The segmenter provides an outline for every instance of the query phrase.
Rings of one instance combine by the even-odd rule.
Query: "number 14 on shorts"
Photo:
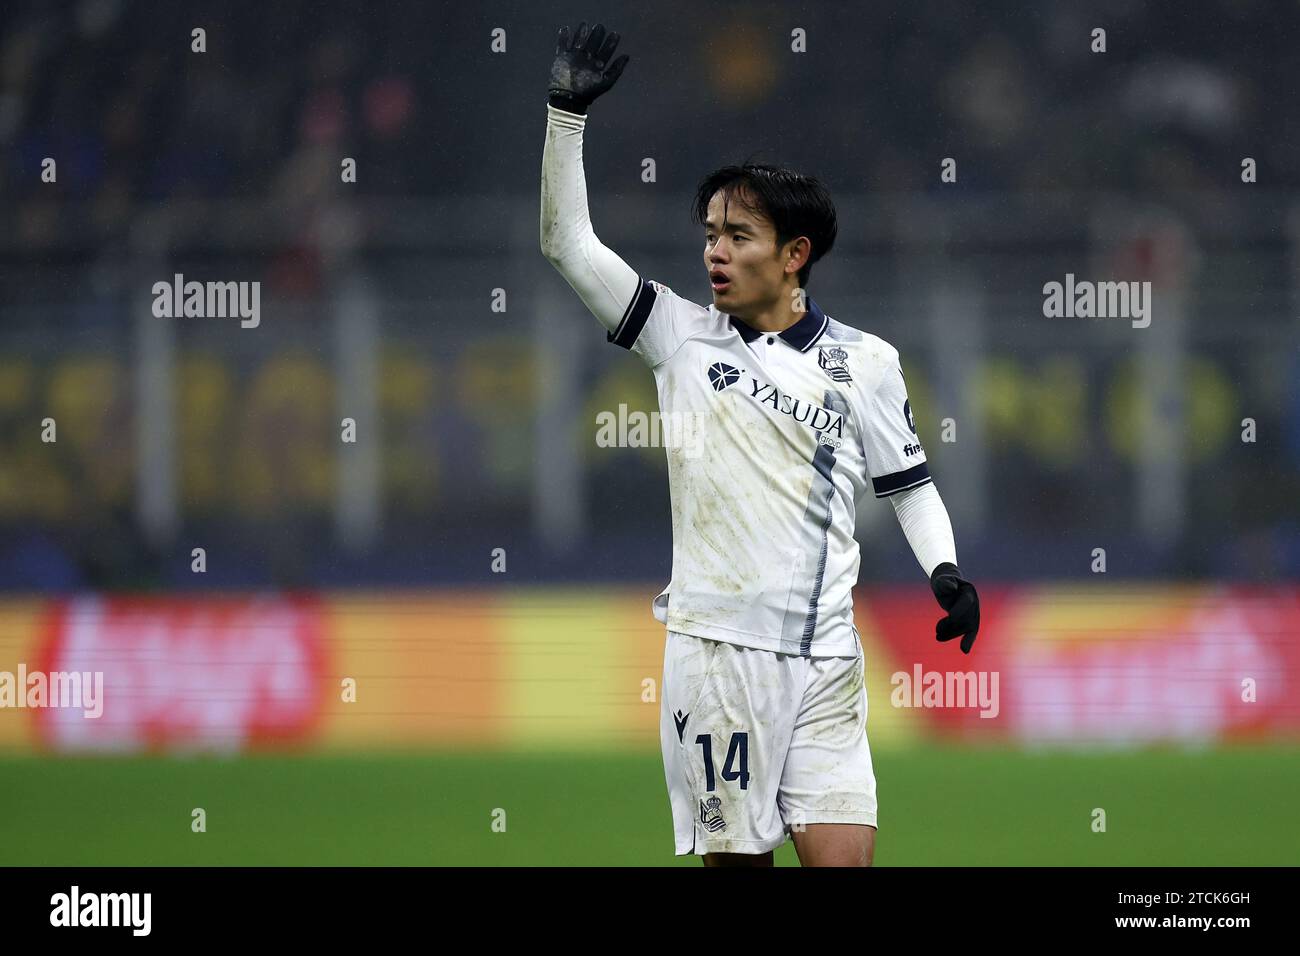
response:
[[[729,782],[738,780],[742,790],[746,790],[750,775],[748,767],[748,732],[733,732],[731,738],[721,776],[723,780]],[[701,747],[706,781],[706,791],[714,791],[716,786],[712,746],[712,736],[708,734],[701,734],[696,737],[696,743]],[[738,759],[738,768],[734,768]]]

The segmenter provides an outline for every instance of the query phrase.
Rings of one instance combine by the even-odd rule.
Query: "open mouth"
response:
[[[723,273],[717,272],[711,272],[710,279],[712,288],[715,293],[725,292],[730,286],[730,281]]]

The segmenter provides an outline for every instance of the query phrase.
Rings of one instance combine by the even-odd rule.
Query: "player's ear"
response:
[[[797,272],[808,263],[811,252],[811,242],[806,236],[800,236],[787,243],[786,256],[787,260],[786,264],[787,272]]]

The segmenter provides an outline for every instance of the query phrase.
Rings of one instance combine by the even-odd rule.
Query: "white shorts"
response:
[[[860,641],[856,657],[809,658],[729,644],[668,631],[661,699],[661,742],[675,834],[676,854],[733,853],[762,854],[783,844],[792,827],[815,823],[848,823],[876,826],[877,806],[875,780],[866,732],[867,703]]]

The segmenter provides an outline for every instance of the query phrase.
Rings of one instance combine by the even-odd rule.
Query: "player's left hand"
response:
[[[961,644],[962,653],[969,653],[978,633],[980,618],[978,595],[973,585],[962,577],[959,568],[951,562],[943,562],[936,567],[931,575],[931,587],[939,604],[949,614],[936,623],[936,639],[941,642],[949,641],[960,635],[964,635]]]

